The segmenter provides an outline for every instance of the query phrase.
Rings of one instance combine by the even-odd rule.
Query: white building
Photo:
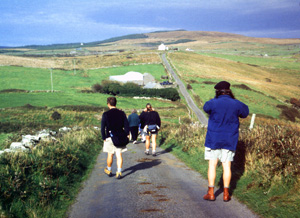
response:
[[[141,85],[141,86],[146,84],[150,82],[155,82],[155,79],[151,74],[147,73],[142,74],[142,73],[130,71],[123,75],[111,76],[108,78],[111,80],[120,82],[124,83],[128,82],[132,82],[136,84]]]
[[[168,50],[168,47],[166,46],[162,43],[162,44],[158,46],[158,50],[163,51]]]

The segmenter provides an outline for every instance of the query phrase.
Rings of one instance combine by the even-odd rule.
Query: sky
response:
[[[239,34],[252,37],[291,38],[300,38],[300,0],[0,0],[0,46],[46,45],[64,43],[99,41],[114,37],[132,34],[183,29],[190,31],[214,31]]]

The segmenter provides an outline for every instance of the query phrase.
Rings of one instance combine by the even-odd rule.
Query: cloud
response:
[[[260,30],[256,30],[242,31],[238,31],[234,32],[234,33],[243,35],[251,37],[255,37],[272,38],[287,38],[287,36],[289,36],[288,38],[300,38],[300,30],[296,30],[286,29],[280,28],[282,29],[278,29]]]

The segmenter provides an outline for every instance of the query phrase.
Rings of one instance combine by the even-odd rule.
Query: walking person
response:
[[[139,116],[141,124],[141,127],[146,134],[146,139],[145,148],[146,146],[145,154],[147,155],[151,154],[149,153],[150,143],[150,138],[151,136],[152,146],[152,155],[155,156],[156,156],[156,141],[158,133],[159,130],[161,126],[161,122],[159,114],[153,109],[150,103],[149,102],[146,106],[146,107],[143,112]]]
[[[216,169],[219,159],[222,163],[223,171],[223,185],[224,183],[223,200],[226,202],[231,200],[229,192],[229,187],[231,179],[231,163],[234,157],[238,141],[239,133],[239,118],[245,118],[248,116],[249,112],[248,106],[241,102],[236,100],[230,88],[230,82],[222,81],[215,85],[216,93],[215,98],[206,102],[203,108],[205,112],[209,114],[209,119],[205,143],[205,159],[209,160],[208,175],[208,192],[203,198],[204,200],[215,201],[214,188],[216,173]]]
[[[131,114],[128,117],[129,126],[131,135],[132,136],[133,144],[137,143],[137,140],[139,128],[140,120],[138,114],[137,116],[137,111],[134,109],[133,109]]]
[[[120,133],[120,132],[124,131],[129,138],[129,126],[126,114],[122,111],[116,108],[117,100],[115,97],[107,97],[107,105],[109,110],[103,113],[102,117],[101,126],[101,133],[103,141],[104,141],[103,152],[107,152],[107,167],[103,170],[108,176],[112,176],[112,172],[111,167],[112,169],[113,157],[116,153],[117,163],[117,167],[116,178],[119,179],[122,177],[122,167],[123,163],[122,152],[128,151],[127,150],[126,146],[120,148],[115,146],[112,140],[112,132],[116,133]]]

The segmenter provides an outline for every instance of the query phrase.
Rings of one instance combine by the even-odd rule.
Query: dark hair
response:
[[[147,111],[152,111],[152,107],[150,103],[147,103],[146,105]],[[148,107],[149,105],[149,109]]]
[[[221,95],[228,95],[234,99],[235,99],[235,98],[231,90],[229,89],[222,89],[220,90],[216,90],[216,98],[217,98]]]
[[[117,102],[117,99],[114,97],[108,97],[107,100],[107,104],[110,104],[112,106],[116,106]]]

